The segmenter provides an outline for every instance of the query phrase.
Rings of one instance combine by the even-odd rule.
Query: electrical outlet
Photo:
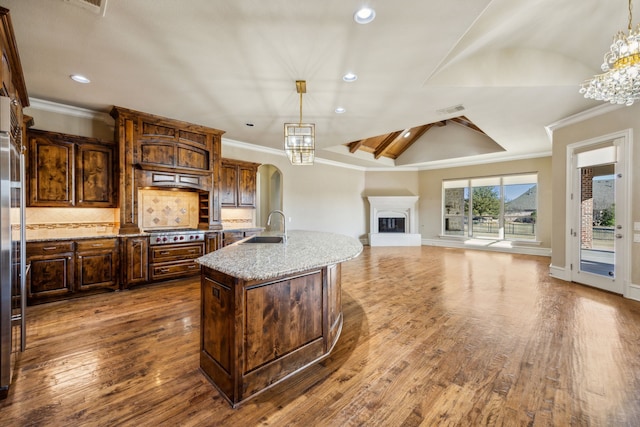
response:
[[[634,222],[634,231],[640,231],[640,222]]]
[[[634,243],[640,243],[640,234],[636,233],[634,233],[633,238]]]

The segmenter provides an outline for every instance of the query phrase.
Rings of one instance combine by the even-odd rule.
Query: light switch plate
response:
[[[634,222],[634,231],[640,231],[640,222]]]

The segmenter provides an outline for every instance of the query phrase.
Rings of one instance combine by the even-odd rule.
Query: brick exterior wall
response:
[[[591,249],[593,245],[593,168],[582,168],[581,171],[581,248]]]

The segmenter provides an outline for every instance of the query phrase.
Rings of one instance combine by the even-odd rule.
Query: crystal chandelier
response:
[[[312,165],[314,161],[315,131],[315,124],[306,123],[302,123],[302,94],[306,92],[306,81],[298,80],[296,84],[297,93],[300,93],[300,117],[298,123],[284,123],[284,149],[292,165]]]
[[[605,54],[603,63],[601,67],[604,72],[583,83],[579,91],[586,98],[605,101],[615,104],[633,105],[634,101],[640,99],[640,24],[633,31],[632,26],[632,0],[629,0],[629,19],[628,26],[629,34],[625,35],[621,30],[615,35],[609,52]]]

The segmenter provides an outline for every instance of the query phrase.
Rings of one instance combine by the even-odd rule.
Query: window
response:
[[[536,240],[537,190],[537,174],[514,175],[443,181],[443,235],[457,236],[503,240]]]

